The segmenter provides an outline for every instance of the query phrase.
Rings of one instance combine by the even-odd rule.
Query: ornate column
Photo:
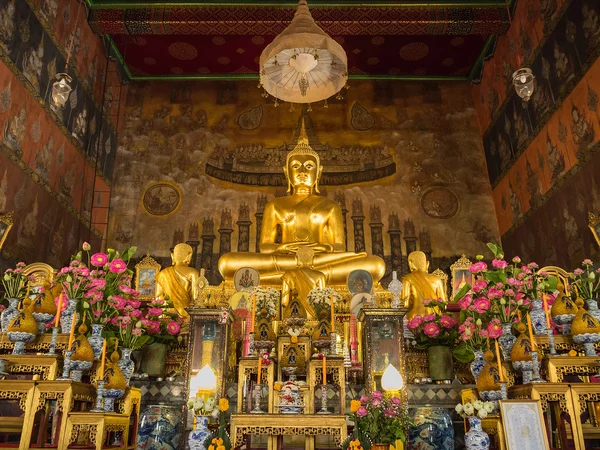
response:
[[[426,254],[427,258],[427,259],[430,263],[432,260],[432,250],[430,236],[428,232],[426,231],[421,231],[419,234],[419,242],[420,250]]]
[[[252,223],[249,218],[250,213],[250,209],[248,204],[242,203],[239,208],[238,213],[238,220],[236,223],[238,226],[238,245],[237,252],[248,252],[249,250],[250,227]]]
[[[256,224],[256,237],[255,252],[258,253],[260,252],[260,239],[262,228],[262,222],[264,210],[265,206],[267,202],[267,197],[261,194],[257,199],[257,209],[255,214]]]
[[[348,251],[348,237],[347,220],[347,216],[348,210],[346,206],[346,199],[345,195],[343,191],[337,191],[334,196],[334,201],[340,205],[342,211],[343,217],[344,232],[345,240],[345,250]]]
[[[233,231],[232,222],[232,217],[231,210],[226,209],[222,212],[221,217],[220,228],[217,230],[220,234],[219,252],[219,256],[231,252],[231,235]]]
[[[404,238],[406,246],[407,254],[408,256],[412,252],[417,250],[417,238],[413,221],[409,219],[404,222]]]
[[[398,216],[395,212],[389,215],[388,222],[388,232],[390,236],[391,262],[392,267],[392,271],[396,271],[400,274],[404,273],[402,263],[402,250],[401,237],[402,233],[400,229],[400,225]]]
[[[197,221],[190,224],[188,231],[188,240],[185,242],[192,247],[193,251],[192,259],[190,265],[192,267],[196,267],[197,263],[197,253],[198,247],[200,243],[199,238],[199,227]]]
[[[178,243],[182,243],[185,241],[184,232],[185,231],[177,229],[173,232],[172,245],[171,251]]]
[[[202,225],[202,246],[200,266],[202,268],[209,274],[212,272],[212,261],[214,241],[216,237],[214,234],[214,222],[212,218],[204,218]]]
[[[371,234],[372,254],[384,258],[383,236],[382,232],[383,226],[381,219],[381,211],[379,206],[370,206],[370,221],[369,225],[371,230]]]
[[[361,252],[365,251],[364,228],[363,222],[365,218],[363,212],[362,201],[358,198],[352,201],[352,218],[354,226],[354,252]]]

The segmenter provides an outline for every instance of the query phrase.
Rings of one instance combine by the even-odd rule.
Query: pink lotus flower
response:
[[[135,317],[133,318],[139,319],[142,315],[142,311],[138,309],[135,309],[129,313],[130,317]]]
[[[471,304],[471,296],[468,294],[461,299],[457,302],[457,303],[462,311],[467,310]]]
[[[469,270],[470,270],[471,273],[478,273],[487,270],[487,265],[485,262],[481,261],[478,262],[473,264],[472,264]]]
[[[497,269],[505,269],[508,265],[509,264],[505,261],[500,259],[494,259],[492,262],[492,266]]]
[[[516,257],[513,257],[512,261],[514,264],[518,264],[521,263],[521,258],[518,256],[514,256]]]
[[[127,270],[127,266],[125,262],[121,259],[117,258],[110,263],[110,267],[109,270],[114,273],[122,273],[126,271]]]
[[[140,328],[135,328],[132,330],[132,334],[136,336],[141,336],[143,334],[143,330]]]
[[[94,278],[90,281],[89,285],[91,288],[104,289],[106,285],[106,280],[102,278]]]
[[[85,251],[90,251],[91,249],[91,245],[87,242],[83,242],[82,249]]]
[[[584,262],[583,260],[582,265],[591,265],[589,266],[593,265],[593,264],[592,260],[588,259],[584,259]]]
[[[96,318],[97,319],[102,316],[103,312],[104,311],[98,310],[94,310],[93,313]]]
[[[488,291],[488,298],[491,299],[501,298],[504,294],[505,293],[501,290],[494,288],[490,288]]]
[[[153,306],[160,306],[164,305],[165,301],[163,299],[157,298],[155,299],[154,299],[149,303]]]
[[[142,302],[136,299],[131,299],[128,301],[128,305],[136,309],[140,307]]]
[[[368,412],[368,410],[363,406],[362,406],[357,410],[356,415],[358,417],[363,417],[367,416]]]
[[[423,319],[420,315],[416,315],[407,323],[408,328],[412,330],[417,328],[423,323]]]
[[[374,391],[371,395],[371,397],[372,399],[376,399],[383,400],[384,396],[383,395],[380,391]]]
[[[480,279],[476,281],[472,288],[473,292],[479,292],[487,288],[488,284],[485,280],[481,279]]]
[[[148,311],[148,316],[152,317],[156,317],[160,316],[163,312],[162,308],[149,308]]]
[[[423,321],[426,322],[430,322],[435,320],[436,319],[436,315],[434,314],[428,314],[424,316],[423,317]]]
[[[148,332],[151,334],[158,334],[160,331],[160,325],[161,325],[159,321],[151,321],[149,325],[147,327]]]
[[[502,334],[502,328],[499,319],[495,319],[497,318],[491,320],[487,327],[487,331],[488,335],[491,339],[495,339],[499,338]]]
[[[490,307],[490,300],[484,297],[480,297],[475,300],[474,305],[475,308],[478,313],[481,314],[485,313]]]
[[[362,395],[359,400],[360,400],[360,401],[363,405],[367,403],[369,399],[368,396],[364,395]]]
[[[390,403],[395,406],[400,406],[402,403],[401,399],[397,397],[393,397],[390,399]]]
[[[68,303],[66,297],[63,297],[63,300],[61,308],[61,312],[67,309]],[[58,308],[59,298],[61,296],[59,296],[54,299],[57,308]]]
[[[583,274],[584,271],[580,268],[578,268],[573,271],[574,276],[575,275],[579,275]]]
[[[387,417],[395,417],[396,414],[394,409],[392,408],[388,408],[384,409],[384,415]]]
[[[452,328],[458,323],[450,316],[445,315],[441,317],[440,320],[441,325],[445,328]]]
[[[527,265],[527,266],[529,269],[534,270],[539,268],[539,265],[537,263],[533,262],[532,262]]]
[[[124,309],[127,305],[127,300],[120,296],[114,295],[114,297],[113,295],[109,301],[109,302],[113,307],[119,310],[120,310]]]
[[[434,299],[425,299],[423,302],[424,305],[427,306],[431,303],[434,302]]]
[[[424,333],[429,337],[434,338],[438,336],[440,332],[440,330],[438,326],[434,323],[429,323],[425,325],[424,329]]]
[[[383,400],[379,399],[375,398],[376,399],[372,399],[371,404],[372,407],[377,408],[381,407],[383,402],[381,401]]]
[[[174,335],[178,334],[181,328],[179,324],[175,321],[172,321],[167,324],[167,332],[172,335]]]
[[[92,255],[90,259],[90,263],[94,266],[97,267],[101,267],[105,265],[108,261],[109,259],[107,254],[103,253],[97,253],[93,255]]]

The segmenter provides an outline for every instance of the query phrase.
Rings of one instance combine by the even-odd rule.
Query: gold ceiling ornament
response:
[[[297,9],[293,19],[289,26],[276,37],[263,51],[260,57],[260,81],[266,91],[274,97],[284,101],[303,104],[312,103],[324,100],[336,94],[345,86],[348,74],[347,65],[347,57],[344,49],[315,23],[309,11],[306,0],[299,0]]]

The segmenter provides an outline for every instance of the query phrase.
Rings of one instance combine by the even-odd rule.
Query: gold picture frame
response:
[[[2,248],[5,241],[14,223],[12,211],[7,213],[0,214],[0,249]]]
[[[432,272],[432,276],[433,275],[437,276],[443,280],[444,289],[444,293],[445,293],[447,298],[448,290],[448,278],[449,280],[448,274],[439,268],[438,268]]]
[[[589,211],[588,216],[588,225],[598,245],[600,246],[600,217],[595,214]]]
[[[505,434],[507,449],[516,449],[525,447],[532,450],[550,450],[549,442],[542,410],[540,400],[517,399],[519,400],[500,400],[499,405],[503,430]]]
[[[161,265],[148,254],[136,265],[136,276],[135,281],[136,291],[140,292],[139,298],[142,300],[150,300],[155,298],[156,296],[157,285],[156,278],[161,269]]]
[[[473,284],[473,276],[469,270],[472,264],[472,262],[463,254],[457,261],[450,266],[451,274],[452,276],[451,281],[452,295],[451,300],[453,300],[455,296],[460,290],[464,283]]]

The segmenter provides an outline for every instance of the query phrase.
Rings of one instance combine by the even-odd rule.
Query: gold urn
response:
[[[532,349],[532,345],[531,341],[529,337],[526,333],[527,328],[523,323],[519,323],[516,328],[519,333],[519,335],[512,348],[511,353],[511,361],[515,362],[522,361],[531,361],[532,359],[531,353]]]
[[[76,361],[83,361],[92,363],[94,360],[94,352],[85,335],[87,331],[87,327],[85,324],[81,324],[78,330],[79,334],[74,340],[71,349],[72,353],[71,360]]]
[[[498,365],[494,360],[494,354],[489,350],[487,350],[484,355],[484,359],[486,363],[482,369],[476,382],[477,389],[479,393],[490,391],[497,391],[501,389],[499,382],[500,382],[500,378]]]
[[[126,381],[124,376],[121,370],[118,365],[119,356],[118,351],[114,350],[110,357],[110,362],[106,366],[104,377],[105,382],[104,387],[105,390],[124,390],[126,387]]]
[[[596,334],[600,334],[600,323],[583,307],[584,303],[582,299],[578,298],[576,302],[576,305],[578,309],[572,324],[571,331],[573,336],[579,335]]]

